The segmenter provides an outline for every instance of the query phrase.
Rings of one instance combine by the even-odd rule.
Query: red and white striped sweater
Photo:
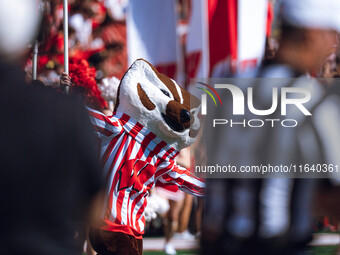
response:
[[[180,153],[170,146],[129,116],[123,113],[116,113],[112,117],[108,117],[97,111],[89,109],[92,124],[100,141],[101,162],[106,180],[106,191],[105,210],[103,213],[103,224],[102,229],[117,232],[121,232],[141,238],[144,233],[144,229],[145,221],[144,212],[147,202],[149,191],[157,181],[164,183],[176,184],[182,190],[193,195],[202,196],[204,188],[204,182],[190,174],[189,170],[176,165],[174,158]]]

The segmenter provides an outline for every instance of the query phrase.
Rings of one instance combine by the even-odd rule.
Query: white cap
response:
[[[39,27],[38,27],[40,19],[40,12],[38,11],[37,0],[0,0],[0,55],[5,56],[9,58],[14,58],[19,57],[23,50],[28,47],[29,44],[33,38]]]
[[[281,15],[284,22],[297,27],[309,28],[332,29],[336,30],[340,32],[340,0],[284,0],[283,2]]]

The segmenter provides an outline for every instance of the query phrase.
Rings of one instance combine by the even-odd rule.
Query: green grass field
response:
[[[339,246],[318,246],[316,247],[311,247],[310,251],[306,254],[309,255],[336,255],[336,251],[339,250]],[[180,255],[198,255],[199,253],[198,251],[192,250],[177,250],[177,254]],[[143,252],[143,255],[164,255],[166,254],[162,251],[147,251]],[[82,254],[85,255],[87,254]]]
[[[339,248],[339,246],[316,246],[318,247],[313,247],[310,254],[313,255],[336,255],[336,252]]]

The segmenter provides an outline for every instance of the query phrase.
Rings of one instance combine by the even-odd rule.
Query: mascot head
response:
[[[200,103],[198,99],[185,90],[182,89],[175,81],[160,73],[149,63],[143,59],[139,59],[134,62],[125,74],[121,81],[118,91],[117,103],[115,109],[117,111],[126,113],[170,145],[176,149],[179,150],[192,144],[195,140],[200,126],[200,122],[198,118]]]

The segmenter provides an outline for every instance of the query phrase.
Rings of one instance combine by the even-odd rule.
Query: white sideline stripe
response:
[[[161,251],[164,249],[165,239],[166,238],[143,238],[143,251]],[[175,238],[170,241],[170,243],[175,249],[180,250],[189,250],[198,249],[199,245],[197,241],[193,240],[175,239]]]

